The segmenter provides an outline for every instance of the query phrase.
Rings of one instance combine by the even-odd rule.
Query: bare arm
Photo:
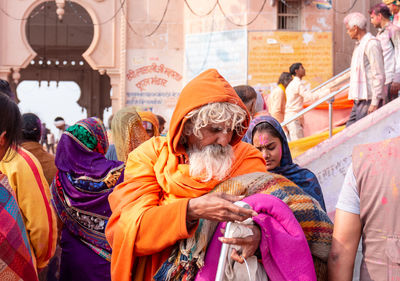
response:
[[[331,91],[329,88],[325,89],[321,89],[315,92],[313,92],[309,89],[306,86],[303,82],[300,85],[299,89],[299,93],[303,98],[305,103],[312,103],[320,99],[330,93]]]
[[[334,229],[331,249],[328,260],[328,271],[329,281],[351,281],[353,276],[353,271],[355,258],[361,234],[361,223],[359,215],[348,212],[338,209],[336,211]]]

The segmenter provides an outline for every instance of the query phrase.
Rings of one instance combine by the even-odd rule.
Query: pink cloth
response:
[[[254,222],[258,224],[262,232],[261,236],[260,249],[262,257],[262,263],[270,281],[282,281],[286,280],[295,281],[317,281],[311,253],[302,229],[288,206],[281,200],[271,195],[261,194],[256,194],[244,199],[259,215],[253,218]],[[207,250],[204,267],[198,272],[195,281],[208,281],[215,280],[219,256],[222,244],[218,239],[222,235],[220,230],[223,224],[221,222],[217,228]]]

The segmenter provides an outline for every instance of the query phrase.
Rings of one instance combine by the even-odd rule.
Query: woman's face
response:
[[[253,138],[253,143],[256,148],[262,152],[263,156],[266,161],[267,170],[271,170],[279,166],[280,166],[280,162],[282,157],[282,145],[280,139],[271,135],[268,131],[256,131]]]

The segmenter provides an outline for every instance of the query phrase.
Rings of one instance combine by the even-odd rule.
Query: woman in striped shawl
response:
[[[15,193],[10,186],[6,176],[0,172],[0,266],[0,280],[26,280],[38,280],[36,270],[33,264],[31,252],[28,238],[22,216],[15,198]],[[13,157],[12,152],[9,147],[17,148],[22,122],[18,106],[7,96],[0,91],[0,161],[5,157],[9,160]]]

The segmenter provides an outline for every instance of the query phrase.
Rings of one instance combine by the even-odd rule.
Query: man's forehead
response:
[[[230,127],[232,123],[232,121],[226,121],[224,122],[212,122],[209,124],[208,125],[208,126],[213,127]]]

